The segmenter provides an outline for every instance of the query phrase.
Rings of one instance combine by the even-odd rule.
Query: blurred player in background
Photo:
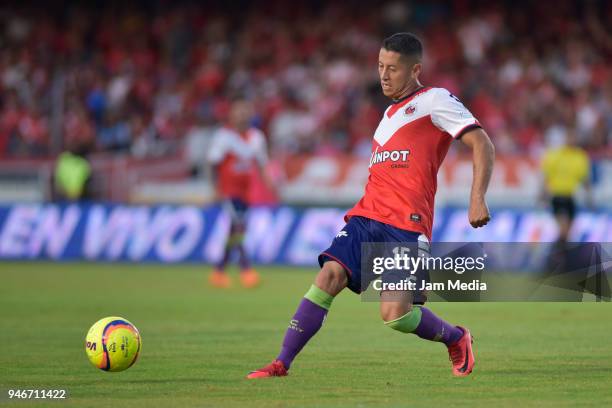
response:
[[[293,360],[306,344],[320,329],[335,296],[347,287],[355,293],[360,293],[367,288],[368,280],[362,281],[361,260],[361,243],[366,242],[387,242],[428,243],[431,238],[437,172],[453,140],[460,140],[472,150],[474,172],[468,215],[470,224],[475,228],[486,225],[491,220],[485,197],[493,168],[494,148],[488,136],[474,117],[454,95],[442,88],[424,87],[419,80],[422,68],[422,44],[417,37],[409,33],[398,33],[384,40],[379,53],[378,70],[383,94],[392,100],[374,134],[368,180],[363,198],[346,214],[347,224],[332,242],[331,246],[319,256],[320,272],[301,302],[287,329],[280,353],[272,363],[248,374],[248,378],[260,378],[286,375]],[[471,334],[468,329],[450,324],[438,317],[410,292],[381,291],[380,316],[386,326],[403,333],[412,333],[426,340],[441,342],[447,346],[454,376],[465,376],[471,373],[474,362]]]
[[[88,149],[86,145],[73,142],[68,149],[60,154],[56,161],[54,173],[53,194],[55,200],[62,201],[72,201],[87,200],[92,198],[91,190],[92,168],[87,156]]]
[[[231,286],[231,280],[225,270],[227,264],[234,252],[238,252],[241,284],[246,287],[256,287],[259,282],[259,275],[251,266],[243,243],[246,229],[246,215],[248,207],[248,195],[253,179],[254,171],[260,171],[264,182],[269,186],[271,185],[264,170],[267,160],[267,152],[265,136],[259,129],[251,126],[251,122],[254,112],[252,104],[245,100],[236,100],[230,108],[228,124],[215,132],[208,154],[208,161],[212,168],[212,178],[217,196],[222,202],[222,206],[229,216],[231,221],[229,234],[225,246],[223,255],[209,277],[210,284],[217,287],[226,288]]]
[[[566,135],[566,139],[561,144],[546,151],[542,159],[541,166],[544,178],[544,186],[542,192],[542,200],[549,201],[559,229],[559,233],[557,242],[561,251],[568,240],[571,228],[576,211],[575,194],[581,185],[585,187],[587,205],[591,206],[592,198],[590,184],[590,168],[591,164],[588,155],[577,143],[576,135],[574,130],[569,130]]]

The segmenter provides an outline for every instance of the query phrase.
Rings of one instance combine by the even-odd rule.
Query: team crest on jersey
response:
[[[407,115],[412,115],[416,110],[416,106],[411,104],[405,108],[404,113]]]

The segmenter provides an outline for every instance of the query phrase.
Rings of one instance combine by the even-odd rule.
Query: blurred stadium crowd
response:
[[[79,146],[91,151],[114,151],[141,157],[159,156],[183,150],[192,138],[206,138],[211,128],[224,121],[231,99],[244,95],[257,103],[257,123],[270,138],[271,155],[279,156],[297,153],[333,154],[343,152],[368,157],[372,134],[388,101],[381,97],[375,63],[382,38],[395,31],[414,31],[424,39],[427,53],[424,84],[446,87],[461,98],[489,131],[499,152],[535,156],[569,132],[575,132],[581,145],[594,154],[610,156],[612,129],[612,6],[606,1],[515,2],[463,1],[368,2],[300,1],[183,3],[179,2],[105,2],[104,8],[76,3],[53,8],[19,4],[0,6],[0,157],[52,157],[66,147]]]

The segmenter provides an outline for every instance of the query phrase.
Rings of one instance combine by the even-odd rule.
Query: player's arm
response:
[[[473,171],[473,178],[470,198],[469,211],[469,221],[473,228],[481,227],[487,224],[490,219],[490,214],[485,197],[490,181],[493,169],[495,157],[495,152],[494,147],[487,134],[482,128],[475,128],[467,132],[461,137],[461,141],[472,149]]]
[[[481,128],[479,123],[455,95],[444,89],[439,88],[435,91],[431,116],[432,123],[441,130],[445,131],[455,139],[459,139],[472,150],[473,162],[473,178],[469,210],[469,222],[475,228],[486,225],[490,219],[490,214],[485,200],[485,196],[491,177],[495,155],[493,146],[486,132]]]
[[[213,195],[212,200],[215,201],[219,199],[218,183],[219,169],[222,160],[225,158],[226,144],[222,134],[218,130],[213,136],[209,149],[206,155],[206,168]]]
[[[266,167],[260,164],[256,167],[258,167],[261,178],[261,179],[269,190],[275,192],[276,188],[273,181],[268,172]]]
[[[216,163],[207,162],[207,172],[209,176],[209,181],[211,188],[213,196],[212,197],[212,201],[216,201],[219,199],[218,182],[218,171],[219,165]]]
[[[267,166],[269,161],[269,158],[267,150],[267,143],[264,135],[261,132],[258,137],[255,150],[256,152],[256,158],[257,168],[261,179],[266,186],[271,192],[276,190],[274,183],[267,170]]]

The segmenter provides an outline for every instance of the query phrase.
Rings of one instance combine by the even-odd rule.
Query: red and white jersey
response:
[[[267,152],[265,135],[259,129],[251,128],[241,134],[237,131],[228,127],[222,127],[215,132],[207,157],[210,163],[217,166],[217,189],[222,198],[239,198],[246,202],[254,171],[257,166],[264,166],[267,161]]]
[[[460,137],[467,131],[481,125],[459,100],[446,89],[425,87],[389,106],[386,110],[373,138],[372,152],[369,168],[369,175],[364,196],[346,215],[347,220],[352,216],[363,216],[406,230],[423,233],[431,240],[433,220],[434,200],[437,187],[437,172],[453,140]]]

